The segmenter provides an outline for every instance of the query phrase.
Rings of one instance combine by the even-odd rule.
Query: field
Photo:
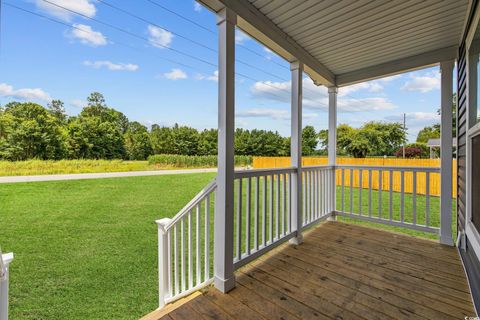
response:
[[[214,174],[190,174],[182,175],[27,183],[0,185],[0,243],[5,252],[14,251],[15,259],[11,266],[11,319],[135,319],[155,309],[158,305],[157,288],[157,230],[153,220],[163,217],[172,217],[205,185],[213,178]],[[438,223],[438,198],[431,197],[432,221]],[[418,212],[424,210],[424,204],[418,196]],[[416,231],[408,231],[409,234],[433,237]],[[382,226],[384,228],[402,231],[402,229]]]

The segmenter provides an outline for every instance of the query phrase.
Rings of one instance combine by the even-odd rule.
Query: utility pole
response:
[[[403,118],[403,128],[405,136],[406,136],[406,113],[404,113]],[[405,142],[404,140],[403,147],[403,159],[405,159]]]

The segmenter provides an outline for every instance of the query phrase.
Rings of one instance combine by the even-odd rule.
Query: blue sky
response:
[[[46,0],[113,26],[113,28],[55,6],[43,0],[4,0],[1,21],[0,67],[0,103],[29,100],[45,105],[51,98],[64,100],[68,114],[74,115],[79,112],[90,92],[98,91],[104,94],[108,105],[126,114],[130,120],[136,120],[148,126],[154,123],[162,125],[185,124],[200,129],[217,127],[217,83],[215,73],[217,69],[217,38],[214,14],[191,0],[103,0]],[[439,121],[436,111],[440,100],[440,71],[435,67],[339,89],[339,122],[359,126],[369,120],[390,121],[401,121],[405,111],[410,141],[415,140],[418,130]],[[236,127],[276,130],[285,136],[290,134],[289,82],[290,74],[288,64],[239,30],[237,34]],[[312,125],[319,129],[327,128],[327,90],[323,87],[316,87],[306,75],[304,81],[304,125]],[[8,3],[61,22],[57,23],[13,8]],[[194,22],[189,22],[156,5],[152,1]],[[129,16],[113,8],[109,4],[129,12],[141,19]]]

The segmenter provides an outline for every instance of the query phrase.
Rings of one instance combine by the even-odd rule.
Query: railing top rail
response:
[[[336,168],[343,169],[341,168],[348,169],[360,169],[373,170],[390,171],[388,170],[397,171],[406,171],[429,172],[440,172],[440,167],[429,167],[407,166],[380,166],[358,165],[346,165],[340,164],[335,166]]]
[[[302,166],[302,170],[307,171],[311,170],[324,169],[332,169],[335,167],[331,165],[315,165],[313,166]]]
[[[185,206],[176,214],[166,226],[164,226],[164,230],[167,231],[180,220],[182,219],[182,217],[193,209],[209,194],[216,188],[216,179],[212,181],[203,189]]]
[[[292,173],[296,171],[298,169],[295,167],[288,167],[286,168],[277,168],[261,169],[243,170],[239,170],[235,171],[235,177],[236,179],[241,178],[264,176],[273,174]]]

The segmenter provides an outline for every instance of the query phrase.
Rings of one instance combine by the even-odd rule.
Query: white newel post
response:
[[[12,253],[2,254],[0,250],[0,320],[8,320],[9,296],[9,265],[12,261],[14,257]]]
[[[291,239],[290,242],[294,244],[299,244],[303,242],[302,229],[302,153],[302,90],[303,64],[300,62],[292,62],[291,65],[291,146],[291,166],[297,168],[292,180],[292,194],[291,198],[292,204],[292,230],[296,230],[296,237]]]
[[[453,245],[451,228],[452,222],[452,159],[452,113],[453,85],[453,75],[454,61],[440,62],[441,76],[441,190],[440,209],[441,213],[440,238],[440,243],[448,245]]]
[[[168,295],[169,291],[168,275],[169,271],[168,260],[168,233],[165,228],[172,220],[168,218],[164,218],[156,221],[158,228],[158,262],[159,284],[159,308],[161,308],[165,305],[165,301]]]
[[[227,292],[235,287],[233,259],[234,200],[234,124],[235,108],[234,104],[235,68],[235,36],[236,14],[228,8],[223,8],[217,15],[217,21],[219,36],[219,48],[218,52],[219,62],[218,83],[219,87],[218,98],[218,165],[214,228],[214,283],[216,288],[222,292]]]
[[[337,99],[338,87],[328,87],[329,99],[329,109],[328,113],[329,117],[328,140],[328,162],[329,166],[336,166],[337,139]],[[335,214],[336,206],[336,173],[334,168],[331,172],[330,186],[328,186],[330,189],[330,211],[332,215],[327,220],[336,220]]]

